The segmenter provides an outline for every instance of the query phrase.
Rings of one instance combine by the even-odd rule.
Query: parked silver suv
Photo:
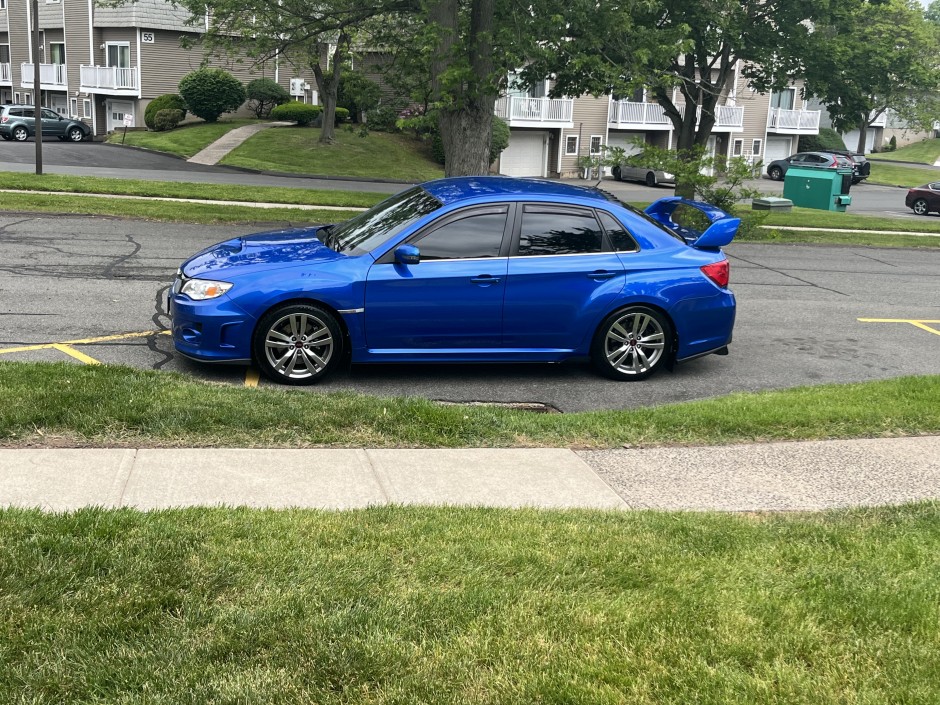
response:
[[[25,141],[31,136],[35,137],[35,108],[30,105],[5,105],[0,107],[0,136],[5,140]],[[69,140],[75,142],[80,142],[91,137],[92,129],[80,120],[64,117],[52,110],[45,108],[40,108],[43,139],[55,137],[61,140]]]

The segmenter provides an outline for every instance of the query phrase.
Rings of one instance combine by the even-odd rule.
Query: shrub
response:
[[[376,131],[387,132],[396,132],[398,129],[396,123],[398,119],[398,112],[393,108],[389,106],[381,106],[368,112],[367,119],[367,123],[369,128]]]
[[[154,131],[167,131],[176,128],[182,120],[184,115],[183,111],[178,109],[164,109],[157,111],[154,120]]]
[[[892,135],[889,141],[887,151],[894,152],[897,148],[897,140],[896,136]]]
[[[337,94],[337,106],[345,108],[357,123],[361,113],[370,111],[377,107],[381,99],[381,90],[378,84],[359,72],[350,71],[344,73],[339,84]]]
[[[145,110],[144,120],[147,127],[152,130],[156,129],[154,121],[157,112],[166,109],[180,110],[182,114],[180,121],[185,118],[187,109],[186,104],[179,94],[165,94],[156,98],[150,102]]]
[[[500,153],[508,147],[510,138],[510,129],[508,123],[502,119],[494,116],[492,120],[491,134],[490,161],[491,164],[499,157]]]
[[[249,107],[259,119],[268,117],[274,107],[289,102],[291,98],[287,90],[270,78],[260,78],[252,81],[247,85],[246,94],[250,102]]]
[[[277,106],[271,110],[270,116],[274,119],[279,120],[296,122],[297,126],[306,126],[311,124],[322,112],[322,107],[304,103],[297,101],[292,101]]]
[[[803,152],[808,151],[826,151],[834,149],[845,151],[846,147],[841,135],[831,128],[821,128],[818,135],[805,135],[800,137],[797,151]]]
[[[341,107],[337,106],[335,109],[335,125],[345,121],[349,119],[350,113],[348,109]]]
[[[191,112],[207,122],[216,122],[221,114],[238,109],[246,100],[245,88],[233,75],[221,69],[206,68],[194,71],[184,76],[179,85],[180,94]]]

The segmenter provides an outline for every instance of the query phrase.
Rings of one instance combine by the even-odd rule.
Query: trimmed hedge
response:
[[[154,120],[154,131],[167,131],[176,128],[183,119],[183,111],[176,109],[165,109],[157,111]]]
[[[179,85],[180,94],[191,112],[207,122],[216,122],[222,113],[236,111],[246,100],[246,91],[241,82],[232,74],[221,69],[206,68],[194,71],[184,76]]]
[[[248,99],[251,103],[250,107],[258,118],[265,118],[269,116],[272,109],[277,106],[292,101],[287,90],[270,78],[260,78],[252,81],[247,85],[246,93]]]
[[[186,103],[179,94],[164,94],[151,101],[146,108],[144,118],[146,126],[151,130],[155,130],[155,117],[158,112],[165,109],[178,110],[182,112],[181,122],[185,118],[187,110]]]
[[[296,122],[298,126],[306,126],[310,124],[319,116],[322,111],[321,106],[310,105],[297,101],[293,101],[276,106],[271,110],[270,117],[276,120],[291,121]]]

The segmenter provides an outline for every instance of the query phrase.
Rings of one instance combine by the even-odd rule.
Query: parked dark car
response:
[[[920,215],[927,215],[931,212],[935,212],[940,213],[940,182],[933,182],[922,186],[910,189],[907,194],[905,202],[906,206],[912,209],[915,214]]]
[[[0,108],[0,137],[6,140],[26,141],[30,136],[35,137],[35,108],[30,105],[5,105]],[[67,140],[78,142],[90,138],[92,134],[91,128],[79,120],[65,117],[48,108],[41,108],[42,138],[56,137],[61,140]]]
[[[772,161],[767,167],[766,173],[773,180],[782,180],[790,166],[798,166],[804,168],[817,168],[822,169],[851,168],[855,171],[855,165],[851,158],[843,155],[830,152],[804,152],[794,154],[784,159]]]
[[[849,157],[854,162],[852,183],[856,184],[869,177],[871,168],[871,164],[864,154],[848,150],[832,150],[832,153]]]

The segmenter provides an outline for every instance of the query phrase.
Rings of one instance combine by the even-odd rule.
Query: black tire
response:
[[[771,166],[767,172],[771,180],[779,181],[783,179],[783,173],[782,169],[778,166]]]
[[[65,141],[66,138],[67,137],[59,135],[61,136],[58,136],[58,140],[61,141]]]
[[[79,142],[83,141],[85,136],[83,131],[78,127],[73,127],[68,130],[67,136],[70,141],[75,142]]]
[[[929,214],[929,208],[928,204],[926,200],[922,198],[917,198],[912,204],[912,209],[915,214],[920,215],[925,215],[925,216]]]
[[[16,141],[25,142],[28,138],[28,129],[22,126],[18,126],[12,130],[12,138]]]
[[[254,360],[266,377],[278,383],[292,385],[308,385],[317,382],[338,366],[342,358],[344,342],[341,328],[333,314],[318,306],[310,304],[288,304],[271,310],[261,318],[255,331],[252,348]]]
[[[5,141],[9,141],[12,140],[12,136],[7,134],[3,134],[1,135],[0,135]]]
[[[672,352],[673,333],[671,324],[666,315],[645,306],[636,305],[623,308],[609,315],[596,330],[591,350],[591,359],[595,370],[601,375],[620,381],[636,381],[648,378],[667,363]]]
[[[622,181],[622,173],[621,168],[618,164],[617,166],[612,167],[611,173],[615,180]]]
[[[645,179],[645,184],[649,187],[653,187],[657,186],[657,180],[655,174],[652,172],[647,172]]]

